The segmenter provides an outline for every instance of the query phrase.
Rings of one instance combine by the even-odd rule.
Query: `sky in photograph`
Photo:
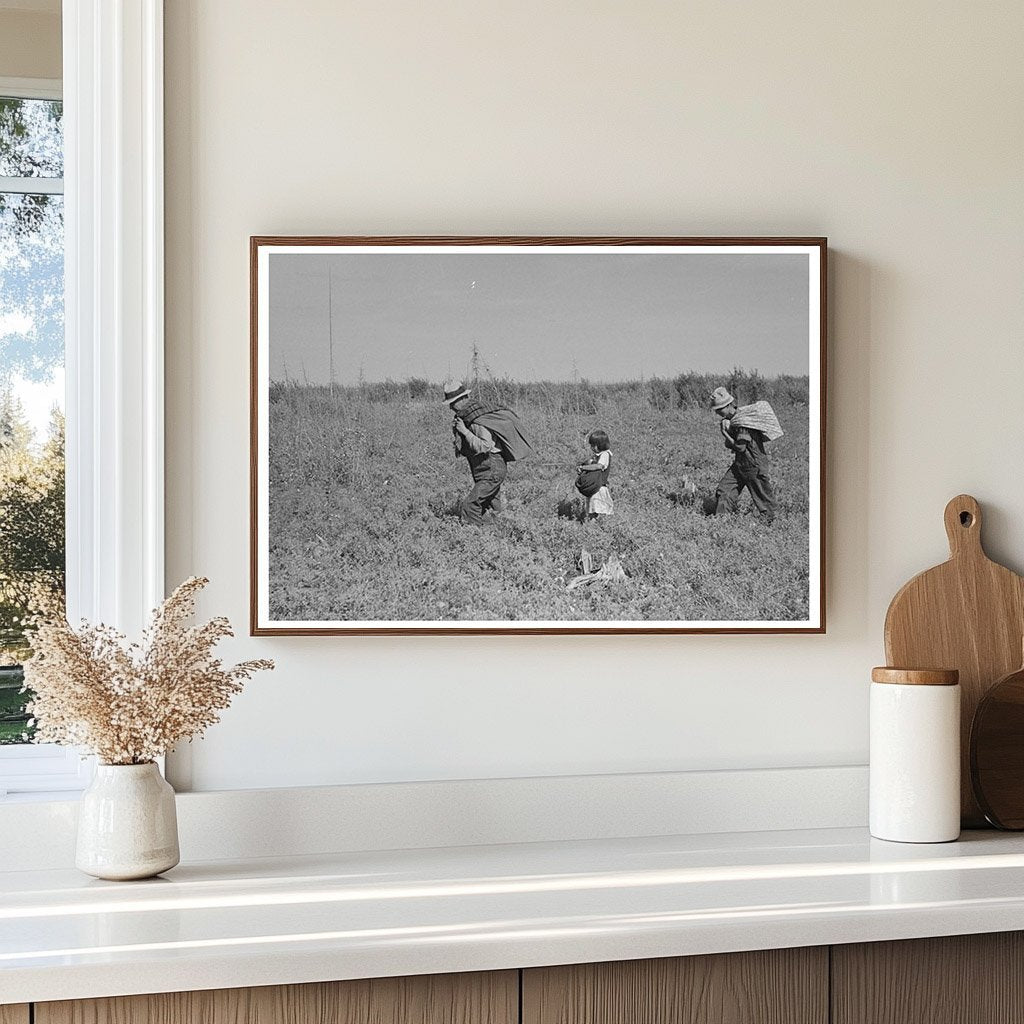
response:
[[[677,249],[659,254],[517,253],[473,253],[295,254],[270,252],[269,275],[270,378],[325,383],[330,380],[332,339],[334,380],[341,384],[421,377],[434,382],[466,375],[474,343],[491,374],[522,380],[567,380],[577,376],[603,382],[694,372],[728,371],[737,365],[767,375],[808,373],[808,260],[805,254],[707,254]]]

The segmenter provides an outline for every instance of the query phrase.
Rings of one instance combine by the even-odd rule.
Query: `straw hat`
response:
[[[450,406],[456,401],[471,394],[471,390],[463,383],[457,383],[453,380],[447,380],[444,385],[444,402]]]
[[[716,411],[734,403],[735,400],[725,387],[717,387],[713,392],[711,397],[712,405],[712,409]]]

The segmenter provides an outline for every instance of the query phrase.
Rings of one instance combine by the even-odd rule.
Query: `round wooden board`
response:
[[[1024,829],[1024,667],[995,683],[980,701],[972,725],[970,741],[970,776],[974,794],[981,809],[990,823],[1000,828],[1015,830]]]

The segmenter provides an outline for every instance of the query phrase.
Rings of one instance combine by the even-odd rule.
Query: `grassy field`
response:
[[[418,380],[330,390],[323,386],[272,385],[270,410],[270,606],[275,620],[800,620],[808,615],[808,379],[734,376],[616,384],[483,384],[483,398],[504,397],[518,412],[537,453],[529,460],[511,465],[498,529],[464,528],[454,514],[456,502],[472,485],[466,462],[452,455],[449,410],[439,401],[440,389]],[[730,463],[713,413],[702,405],[712,386],[723,381],[743,403],[762,397],[772,402],[787,434],[772,448],[772,477],[779,501],[779,512],[770,526],[751,512],[708,518],[699,507]],[[617,512],[609,521],[580,522],[582,501],[572,488],[576,465],[587,453],[585,437],[596,426],[609,432],[614,460],[610,484]],[[585,548],[598,564],[615,553],[627,573],[627,580],[566,590]],[[695,503],[678,499],[686,476],[699,488]]]

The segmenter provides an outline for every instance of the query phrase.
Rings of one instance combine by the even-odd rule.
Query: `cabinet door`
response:
[[[523,972],[523,1024],[826,1024],[828,1017],[828,949],[817,948],[764,951],[533,969]]]
[[[834,946],[832,950],[832,995],[834,1024],[970,1024],[1013,1024],[1024,1020],[1024,933],[995,933],[988,934]]]
[[[0,1024],[29,1024],[30,1018],[28,1004],[20,1004],[18,1005],[12,1005],[0,1006]]]
[[[518,979],[516,971],[498,972],[444,975],[165,994],[35,1004],[35,1024],[518,1024]]]

